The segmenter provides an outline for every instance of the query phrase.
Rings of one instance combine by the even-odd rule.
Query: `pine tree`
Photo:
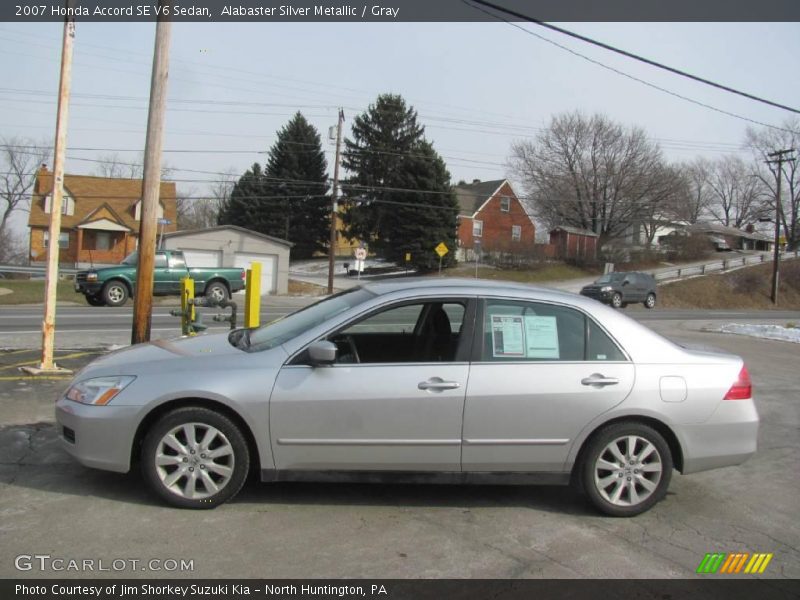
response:
[[[424,127],[418,124],[416,111],[407,105],[400,95],[381,95],[367,111],[354,119],[353,140],[345,139],[343,166],[354,175],[346,182],[345,191],[350,201],[350,208],[344,216],[350,237],[369,242],[371,248],[387,259],[402,263],[405,253],[411,253],[414,266],[422,270],[437,268],[439,259],[433,248],[443,241],[451,251],[446,257],[445,265],[454,261],[457,207],[450,181],[450,176],[442,159],[424,137]]]
[[[293,242],[292,255],[298,258],[308,258],[316,251],[325,249],[329,237],[329,199],[325,194],[327,190],[327,165],[317,130],[298,112],[277,134],[277,140],[270,150],[268,159],[264,172],[257,163],[242,176],[234,186],[229,202],[220,212],[219,223],[237,225]]]

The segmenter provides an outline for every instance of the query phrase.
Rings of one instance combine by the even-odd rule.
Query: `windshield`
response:
[[[121,264],[128,265],[137,265],[138,261],[138,252],[135,251],[126,257],[121,263]]]
[[[625,275],[624,273],[610,273],[602,276],[594,283],[601,284],[610,283],[623,280]]]
[[[260,351],[270,349],[292,339],[298,335],[374,297],[373,293],[361,288],[356,288],[336,294],[273,322],[251,331],[246,334],[230,338],[231,343],[241,348],[250,351]]]

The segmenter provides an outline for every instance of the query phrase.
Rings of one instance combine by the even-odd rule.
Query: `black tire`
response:
[[[652,309],[655,307],[656,303],[656,295],[653,293],[649,293],[643,303],[646,309]]]
[[[100,297],[106,305],[115,307],[124,305],[130,294],[127,286],[123,281],[117,280],[111,280],[103,286]]]
[[[100,296],[96,296],[87,294],[85,296],[87,303],[91,306],[98,307],[105,306],[105,302]]]
[[[610,425],[600,430],[590,440],[579,469],[582,487],[592,504],[601,512],[614,517],[631,517],[647,511],[665,496],[672,475],[673,462],[669,446],[661,435],[651,427],[637,422],[624,422]],[[626,460],[624,464],[614,458],[614,464],[623,464],[619,470],[603,469],[604,465],[612,460],[614,455],[609,449],[613,443]],[[641,460],[631,464],[631,456],[622,449],[627,449],[629,439],[635,439],[633,455],[634,459],[651,445],[654,449]],[[647,488],[640,482],[648,480]],[[621,486],[620,495],[615,494]],[[604,462],[598,463],[602,457]]]
[[[209,299],[213,299],[217,301],[228,300],[230,296],[227,286],[223,282],[216,281],[207,285],[204,292],[204,296]]]
[[[167,413],[154,424],[144,438],[141,454],[141,465],[144,478],[155,492],[168,503],[179,508],[198,509],[211,509],[231,499],[239,492],[246,480],[250,467],[250,455],[247,442],[240,428],[227,417],[215,411],[199,407],[183,407]],[[156,466],[156,457],[168,433],[187,425],[200,436],[213,427],[221,436],[215,436],[210,448],[205,448],[205,453],[222,447],[229,448],[231,453],[217,458],[200,459],[206,457],[201,443],[197,444],[191,452],[182,453],[175,451],[175,464]],[[215,492],[205,484],[202,476],[204,470],[206,479],[218,475],[213,466],[228,468],[231,472],[220,489]],[[192,444],[179,432],[174,436],[189,450]],[[173,476],[178,478],[170,487],[166,482]],[[191,476],[203,485],[192,484]],[[188,497],[192,492],[199,494],[196,498]],[[214,484],[221,484],[221,479],[215,479]],[[175,474],[183,468],[184,474]],[[202,466],[214,462],[210,467]],[[219,441],[219,447],[212,444]]]
[[[611,306],[617,309],[621,308],[623,307],[622,296],[617,292],[616,292],[612,295],[611,300]]]

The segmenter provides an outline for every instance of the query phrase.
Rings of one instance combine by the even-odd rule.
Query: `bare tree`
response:
[[[737,156],[727,156],[713,162],[709,173],[710,200],[709,211],[714,218],[726,226],[741,228],[748,224],[755,222],[766,214],[764,186],[753,170],[752,166]]]
[[[765,163],[768,154],[777,150],[794,149],[800,153],[800,118],[791,118],[783,123],[783,131],[768,129],[757,130],[748,128],[745,144],[753,151],[755,162],[754,167],[755,173],[766,189],[764,202],[769,209],[769,217],[774,219],[778,177],[782,176],[782,190],[781,223],[786,236],[789,249],[797,249],[800,245],[800,173],[800,157],[795,154],[797,161],[784,163],[782,174],[779,174],[775,165],[770,168]]]
[[[199,229],[216,226],[218,222],[218,218],[221,208],[227,204],[234,185],[238,178],[235,169],[230,167],[216,180],[210,183],[208,196],[198,197],[195,189],[177,195],[178,229]]]
[[[0,200],[0,264],[18,259],[22,242],[19,235],[10,230],[10,219],[15,211],[29,211],[31,194],[36,178],[36,172],[39,166],[48,160],[51,150],[45,143],[37,143],[29,139],[14,137],[10,138],[2,137],[0,141]]]
[[[661,165],[651,175],[653,180],[648,197],[642,203],[640,221],[645,245],[650,248],[660,227],[666,223],[678,219],[686,196],[687,181],[681,166]]]
[[[711,164],[709,160],[701,156],[691,162],[680,165],[680,169],[683,187],[681,191],[681,195],[677,202],[675,215],[677,219],[693,224],[703,219],[708,213],[708,209],[711,202],[711,188],[710,184]]]
[[[639,222],[653,202],[658,202],[661,196],[663,160],[659,146],[648,139],[644,131],[637,127],[626,128],[601,115],[586,117],[578,112],[554,116],[549,126],[532,141],[519,141],[512,144],[509,166],[514,177],[522,182],[535,216],[548,226],[569,225],[590,230],[599,234],[601,243],[622,236],[630,225]]]
[[[97,163],[94,169],[93,174],[99,177],[111,178],[134,179],[142,179],[143,175],[143,170],[144,154],[140,153],[137,159],[125,159],[117,152],[101,155],[96,159]],[[174,173],[175,169],[166,163],[162,163],[161,176],[162,179],[167,179]]]

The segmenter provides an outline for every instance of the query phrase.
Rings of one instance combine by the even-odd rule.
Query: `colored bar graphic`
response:
[[[774,555],[773,553],[756,553],[752,554],[744,552],[737,553],[707,553],[696,570],[698,574],[739,574],[743,572],[745,574],[763,574]]]

